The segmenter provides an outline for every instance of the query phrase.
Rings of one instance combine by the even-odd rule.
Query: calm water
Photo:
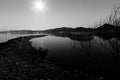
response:
[[[1,32],[0,37],[0,43],[8,41],[10,39],[16,38],[19,37],[32,35],[37,35],[35,34],[16,34],[4,33],[2,34]]]
[[[31,40],[32,42],[33,47],[37,48],[38,50],[40,46],[41,47],[44,48],[48,50],[48,54],[46,58],[57,64],[62,64],[67,65],[76,64],[76,65],[78,64],[84,67],[89,68],[87,67],[95,68],[99,68],[111,66],[116,60],[116,54],[117,56],[120,52],[119,50],[120,44],[119,40],[115,38],[107,40],[105,40],[96,36],[93,37],[93,39],[85,41],[82,38],[82,41],[77,39],[78,40],[72,40],[72,39],[68,37],[52,36],[44,36],[46,37],[39,38],[35,38]]]
[[[43,37],[37,38],[33,38],[35,39],[29,40],[32,42],[32,46],[36,48],[37,50],[40,47],[44,48],[48,50],[48,53],[46,57],[49,60],[59,65],[59,64],[66,65],[70,65],[74,64],[77,65],[81,65],[81,67],[88,68],[90,67],[90,69],[93,68],[111,67],[115,67],[111,65],[115,65],[119,63],[120,63],[120,57],[118,57],[120,53],[120,43],[119,39],[115,38],[109,39],[103,39],[96,36],[92,37],[94,38],[86,39],[86,37],[82,37],[78,38],[78,37],[73,39],[68,37],[56,36],[49,36],[51,35]],[[16,38],[16,37],[32,35],[30,34],[0,34],[0,42],[4,42],[10,39]]]

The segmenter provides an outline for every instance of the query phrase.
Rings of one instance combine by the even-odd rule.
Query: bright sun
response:
[[[41,0],[36,0],[32,3],[34,3],[34,7],[37,11],[41,11],[42,12],[46,9],[45,2],[44,2]]]

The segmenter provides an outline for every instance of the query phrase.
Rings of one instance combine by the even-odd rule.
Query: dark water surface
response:
[[[35,38],[31,40],[32,42],[33,47],[37,48],[38,50],[40,46],[41,47],[44,48],[48,50],[48,54],[46,58],[51,61],[59,65],[80,65],[81,68],[90,69],[90,70],[94,69],[99,70],[108,69],[112,69],[119,65],[120,59],[119,60],[120,48],[120,43],[118,39],[116,38],[112,38],[107,40],[105,39],[99,38],[101,37],[94,36],[93,39],[89,40],[84,40],[82,39],[82,41],[77,39],[78,40],[72,40],[72,39],[68,37],[52,36],[44,36],[46,37],[39,38]],[[80,37],[82,38],[84,37]]]
[[[40,47],[44,48],[48,50],[48,55],[47,53],[46,59],[47,59],[58,65],[67,66],[71,65],[75,65],[81,69],[90,70],[99,70],[97,71],[113,70],[117,69],[118,70],[120,66],[120,43],[119,39],[115,38],[111,38],[109,39],[105,38],[101,38],[97,36],[91,37],[93,38],[85,37],[76,37],[74,36],[73,38],[69,37],[56,36],[52,35],[48,35],[48,36],[37,38],[33,38],[35,39],[29,40],[32,42],[32,46],[36,48],[37,49],[41,48]],[[32,34],[0,34],[0,42],[4,42],[10,39],[11,39],[22,36],[27,36]],[[36,35],[35,33],[34,35]]]

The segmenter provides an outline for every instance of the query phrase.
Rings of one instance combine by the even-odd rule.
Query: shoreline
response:
[[[50,62],[44,59],[47,54],[47,51],[42,51],[42,49],[36,50],[36,49],[32,47],[31,42],[29,42],[30,39],[38,37],[43,37],[47,35],[37,35],[33,36],[34,35],[30,36],[20,37],[13,39],[6,41],[8,42],[0,43],[0,79],[2,80],[11,79],[22,80],[39,79],[46,78],[46,79],[52,75],[49,76],[45,74],[47,74],[47,71],[49,71],[48,75],[49,74],[51,74],[50,72],[54,72],[55,68],[54,64],[53,64]]]
[[[15,38],[7,41],[8,42],[0,43],[0,79],[3,80],[9,79],[24,80],[77,80],[84,80],[88,79],[93,80],[97,80],[103,77],[100,76],[102,75],[93,75],[88,73],[84,71],[79,67],[77,68],[74,66],[73,65],[64,67],[59,66],[46,59],[47,54],[48,54],[47,50],[42,50],[42,48],[41,48],[38,50],[33,47],[32,46],[30,40],[34,38],[48,36],[46,35],[34,35],[30,36],[27,36]]]
[[[41,48],[38,50],[32,47],[30,40],[33,38],[42,37],[47,36],[45,35],[37,35],[33,36],[34,35],[30,36],[20,37],[13,39],[6,41],[8,42],[0,43],[0,79],[3,80],[9,79],[22,80],[73,80],[75,79],[82,80],[80,79],[84,80],[90,78],[90,76],[86,73],[85,73],[80,70],[70,69],[66,69],[59,66],[58,66],[50,61],[49,61],[46,59],[45,58],[47,54],[47,50],[42,50]]]
[[[26,36],[14,38],[4,42],[0,43],[0,51],[2,48],[6,48],[10,46],[11,46],[12,42],[14,45],[14,43],[21,42],[31,43],[28,41],[33,38],[39,37],[43,37],[47,35],[32,35],[30,36]],[[18,46],[19,46],[19,44],[15,44]]]

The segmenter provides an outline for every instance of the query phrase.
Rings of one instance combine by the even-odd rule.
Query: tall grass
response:
[[[100,21],[95,23],[93,26],[94,29],[99,27],[105,24],[110,24],[116,26],[120,26],[120,2],[118,5],[114,6],[112,11],[111,12],[109,16],[108,14],[108,17],[103,20]]]
[[[120,2],[119,5],[115,6],[114,6],[113,10],[112,10],[110,15],[108,17],[106,21],[106,23],[111,24],[115,26],[120,26]]]

